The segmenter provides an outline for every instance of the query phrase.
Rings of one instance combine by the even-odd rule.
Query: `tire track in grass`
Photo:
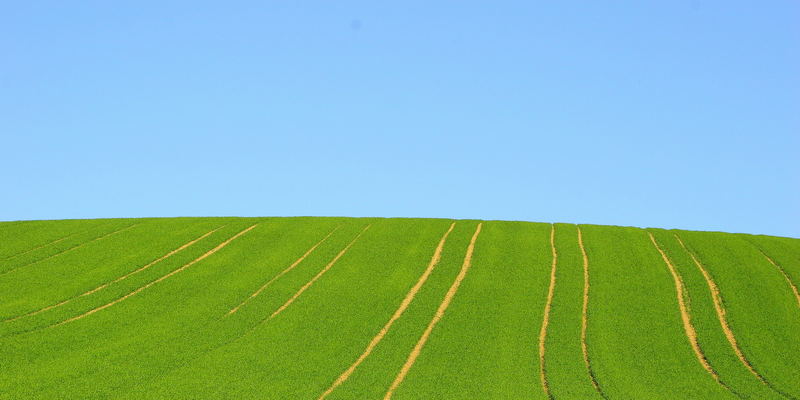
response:
[[[286,302],[277,310],[267,317],[262,319],[252,326],[232,339],[219,346],[228,345],[242,339],[251,334],[260,326],[275,317],[279,313],[286,309],[293,302],[307,289],[338,261],[347,251],[372,224],[368,224],[360,233],[323,268],[319,273],[308,282]],[[227,316],[223,316],[219,318],[222,319]]]
[[[751,242],[749,243],[758,250],[773,266],[779,270],[784,277],[788,284],[791,288],[796,299],[798,303],[798,307],[800,307],[800,292],[797,287],[794,283],[791,278],[786,272],[784,268],[776,262],[770,257],[759,247]]]
[[[581,343],[582,351],[585,365],[591,381],[600,396],[607,400],[608,398],[602,390],[592,369],[588,349],[587,340],[588,314],[588,305],[590,284],[589,279],[589,262],[582,238],[582,233],[579,225],[577,228],[579,246],[583,257],[584,286],[582,312]]]
[[[131,272],[81,294],[67,299],[59,303],[55,304],[21,315],[4,320],[4,322],[11,322],[26,317],[32,316],[67,304],[78,298],[90,295],[99,291],[111,285],[119,282],[137,273],[141,272],[189,247],[212,234],[223,227],[218,227],[189,242],[184,244],[178,248],[173,250],[159,258]]]
[[[557,256],[557,251],[555,245],[555,227],[553,223],[551,226],[550,242],[552,255],[552,259],[550,279],[547,298],[539,338],[539,352],[540,370],[539,372],[543,390],[548,399],[554,399],[550,390],[546,376],[545,359],[545,344],[549,322],[549,316],[552,304],[554,294],[554,290],[556,282]]]
[[[246,330],[234,336],[200,352],[200,353],[183,362],[179,367],[171,368],[174,370],[184,367],[193,361],[211,352],[232,344],[238,342],[254,332],[262,324],[271,319],[274,315],[258,321],[255,325],[250,327]],[[342,256],[346,253],[347,249],[353,245],[356,241],[372,224],[369,224],[338,254],[325,268],[330,268]],[[227,315],[219,317],[218,321],[222,321]],[[305,290],[309,284],[307,284],[301,291]],[[315,280],[320,274],[311,280]],[[298,295],[296,293],[295,300]],[[342,226],[335,228],[338,229]]]
[[[287,308],[305,291],[310,287],[330,269],[371,226],[369,223],[354,239],[331,260],[322,270],[303,286],[288,300],[267,318],[267,321],[275,317]]]
[[[369,343],[364,351],[353,364],[344,371],[336,380],[317,400],[322,400],[331,394],[334,390],[348,379],[359,365],[367,358],[388,332],[395,321],[399,319],[414,299],[416,295],[440,261],[442,251],[447,238],[456,225],[454,221],[441,238],[435,251],[426,269],[415,284],[406,295],[399,306],[389,320],[378,333]]]
[[[689,295],[685,288],[682,278],[669,258],[664,251],[659,245],[651,232],[647,232],[651,241],[660,254],[664,262],[668,268],[674,280],[679,307],[685,333],[698,360],[705,370],[723,387],[735,395],[741,397],[738,393],[734,392],[726,383],[722,381],[717,372],[711,365],[702,349],[698,343],[696,330],[691,320],[691,316],[689,308],[686,303]]]
[[[0,274],[2,276],[22,268],[39,263],[64,254],[70,251],[75,250],[84,246],[103,239],[132,228],[141,224],[136,223],[120,229],[111,232],[74,246],[52,255],[5,271]]]
[[[714,280],[696,256],[693,251],[689,250],[680,237],[676,233],[674,236],[680,245],[689,255],[695,265],[701,272],[705,279],[713,300],[714,305],[720,324],[725,335],[734,352],[740,361],[752,375],[756,377],[760,382],[782,396],[788,398],[792,398],[776,388],[759,373],[752,365],[743,352],[728,322],[724,305],[719,288]]]
[[[337,231],[341,226],[335,228],[322,239],[307,250],[304,254],[285,269],[276,275],[260,287],[247,298],[238,305],[231,309],[226,315],[226,317],[238,311],[242,307],[254,298],[256,297],[271,284],[278,279],[293,269],[298,265],[318,247]]]
[[[55,240],[50,242],[33,248],[11,256],[5,258],[4,261],[7,261],[34,251],[53,245],[69,238],[77,234],[78,233],[72,233],[68,235]]]
[[[443,316],[450,303],[458,290],[470,267],[476,241],[481,231],[482,223],[479,223],[472,237],[467,249],[461,270],[453,282],[438,308],[435,314],[409,355],[406,361],[384,396],[384,400],[390,400],[396,390],[403,381],[417,359],[435,326]]]
[[[95,313],[112,306],[129,298],[162,281],[188,268],[198,262],[212,255],[226,246],[236,239],[255,228],[258,223],[244,229],[197,258],[184,265],[137,289],[104,305],[97,307],[77,316],[71,318],[51,326],[58,326],[81,319]]]

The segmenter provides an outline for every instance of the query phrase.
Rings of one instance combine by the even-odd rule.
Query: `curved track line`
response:
[[[753,244],[754,247],[774,266],[781,272],[784,277],[791,288],[798,303],[798,307],[800,307],[800,292],[790,277],[783,268],[757,246]]]
[[[141,267],[134,271],[115,279],[115,280],[105,283],[93,289],[76,296],[67,299],[59,303],[42,308],[32,312],[4,320],[4,322],[11,322],[26,317],[35,315],[64,305],[75,299],[89,295],[99,291],[115,283],[117,283],[135,274],[145,270],[171,256],[187,248],[222,228],[221,226],[185,244],[178,248],[171,251],[165,255]]]
[[[5,275],[9,273],[28,266],[36,264],[61,255],[89,244],[106,238],[113,235],[124,231],[133,228],[141,223],[137,223],[103,235],[95,238],[83,243],[74,246],[64,250],[60,252],[38,260],[4,271],[0,275],[1,276]]]
[[[306,290],[311,286],[340,259],[371,225],[369,224],[343,249],[315,276],[295,293],[293,296],[267,318],[267,320],[272,319],[287,308]]]
[[[233,236],[194,260],[147,284],[113,301],[101,306],[95,308],[75,317],[66,320],[56,324],[54,326],[61,325],[78,320],[116,304],[131,297],[156,284],[186,269],[196,263],[212,255],[226,246],[234,240],[255,228],[259,224],[257,223],[239,232]]]
[[[718,374],[710,364],[698,342],[696,330],[691,321],[691,315],[686,303],[686,299],[689,296],[685,289],[682,278],[669,258],[664,251],[658,244],[651,232],[647,232],[651,241],[660,254],[663,260],[667,266],[674,280],[679,307],[685,333],[698,360],[706,371],[721,385],[730,391],[731,390],[720,378]]]
[[[588,312],[588,305],[590,284],[589,279],[589,260],[583,243],[581,230],[579,226],[577,228],[579,246],[583,257],[584,281],[583,301],[582,310],[581,343],[582,350],[584,361],[586,367],[592,384],[603,399],[607,399],[598,382],[591,366],[587,342]]]
[[[435,326],[443,316],[450,303],[458,290],[470,267],[475,244],[482,227],[482,223],[479,223],[475,232],[472,237],[467,249],[461,270],[456,277],[438,308],[435,314],[412,351],[385,395],[383,400],[389,400],[406,376],[417,359]]]
[[[77,234],[75,233],[71,233],[71,234],[42,245],[33,248],[11,256],[5,258],[4,261],[10,260],[23,255],[31,252],[57,243],[67,239]]]
[[[554,223],[551,227],[550,243],[552,255],[552,259],[550,279],[546,303],[544,311],[544,315],[539,337],[539,343],[540,377],[544,393],[549,399],[553,399],[546,376],[545,359],[545,344],[549,322],[549,316],[553,299],[556,280],[557,258],[557,252],[554,241],[555,233]]]
[[[276,280],[296,267],[320,245],[324,242],[336,231],[340,228],[340,226],[335,228],[322,239],[306,251],[301,257],[296,260],[289,266],[260,287],[247,298],[238,305],[231,309],[226,315],[227,316],[236,312],[251,300],[256,297],[271,284]]]
[[[430,261],[427,268],[419,278],[415,285],[411,288],[402,301],[400,305],[389,320],[374,338],[370,342],[367,347],[354,363],[341,374],[336,380],[317,400],[322,400],[332,393],[336,388],[346,381],[355,370],[370,354],[387,333],[395,321],[398,320],[414,299],[417,293],[426,281],[440,260],[443,249],[447,238],[454,228],[456,222],[453,222],[440,240]]]
[[[716,283],[708,272],[692,251],[688,249],[678,235],[674,234],[680,245],[690,256],[694,263],[703,275],[710,290],[719,322],[728,341],[741,363],[746,367],[748,371],[758,379],[762,383],[774,391],[786,397],[788,396],[772,386],[752,365],[746,357],[740,347],[734,334],[729,325],[726,315],[727,312],[724,306],[720,291]]]
[[[239,334],[232,338],[223,341],[216,346],[206,349],[195,355],[187,360],[183,362],[181,366],[175,368],[173,369],[181,368],[186,365],[210,352],[215,351],[223,347],[239,341],[251,334],[263,323],[271,318],[265,318],[258,322],[254,325],[245,331]],[[369,224],[361,233],[371,226]],[[218,319],[221,320],[226,317],[223,316]],[[335,228],[339,230],[339,227]],[[361,234],[357,235],[360,236]]]

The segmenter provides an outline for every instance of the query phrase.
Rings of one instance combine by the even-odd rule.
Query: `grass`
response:
[[[556,282],[550,319],[551,323],[545,343],[546,376],[554,398],[570,398],[583,399],[602,398],[592,385],[582,354],[581,340],[582,312],[584,282],[583,277],[583,259],[579,248],[576,225],[555,224],[555,245],[557,249]]]
[[[0,399],[191,399],[202,398],[317,399],[365,351],[427,268],[442,236],[455,221],[436,265],[405,310],[353,373],[330,393],[329,399],[383,399],[464,265],[465,251],[480,221],[431,219],[281,218],[174,218],[0,222],[0,387]],[[544,372],[552,399],[800,398],[800,307],[791,287],[800,284],[800,239],[752,235],[580,225],[588,262],[589,286],[586,320],[587,367],[582,351],[584,264],[576,225],[555,224],[554,239],[558,259],[545,339]],[[539,341],[551,274],[551,225],[522,222],[483,221],[467,273],[391,399],[446,398],[547,399],[540,377]],[[670,260],[681,280],[698,345],[719,381],[699,362],[683,326],[673,276],[648,235],[649,231]],[[752,371],[743,363],[723,329],[702,267],[717,286],[729,328]],[[252,293],[278,275],[256,298]],[[599,387],[592,385],[589,367]]]
[[[745,356],[770,387],[787,397],[800,398],[800,388],[796,385],[800,380],[800,330],[799,307],[782,274],[773,266],[747,241],[738,236],[717,233],[699,234],[695,232],[687,232],[681,235],[690,249],[694,251],[717,281],[728,311],[731,328],[736,334]]]

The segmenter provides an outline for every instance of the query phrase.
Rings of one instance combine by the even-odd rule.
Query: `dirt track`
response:
[[[398,320],[411,303],[418,292],[430,275],[439,261],[447,238],[454,228],[456,223],[452,223],[440,240],[438,245],[426,269],[415,284],[406,295],[398,308],[389,320],[374,338],[370,342],[367,347],[354,363],[343,372],[337,379],[317,400],[322,400],[332,393],[336,388],[346,381],[359,365],[365,360],[387,333],[396,320]]]
[[[171,256],[185,249],[222,228],[221,226],[189,242],[159,258],[141,267],[136,270],[97,287],[81,294],[70,298],[58,303],[36,310],[32,312],[4,320],[4,322],[11,322],[26,317],[35,315],[67,304],[75,299],[89,295],[104,289],[112,284],[119,282],[135,274],[145,270]]]
[[[458,290],[470,267],[475,244],[482,227],[482,223],[479,223],[467,249],[465,257],[460,271],[453,282],[432,319],[408,357],[406,361],[385,395],[384,400],[390,399],[399,385],[401,384],[415,362],[435,326],[443,316],[450,303]]]
[[[351,247],[371,225],[367,225],[354,239],[331,260],[323,269],[301,288],[288,300],[267,318],[271,319],[275,317],[287,308],[306,290],[310,287],[332,267]]]
[[[698,342],[695,328],[691,321],[691,315],[686,302],[686,298],[688,298],[688,294],[685,289],[682,279],[672,262],[656,241],[652,233],[648,232],[649,237],[655,248],[657,249],[668,268],[674,280],[678,302],[684,329],[693,350],[698,360],[706,371],[719,383],[728,388],[722,383],[718,374],[710,364]]]
[[[53,326],[61,325],[78,320],[116,304],[127,299],[160,282],[188,268],[198,262],[212,255],[226,246],[239,237],[245,234],[256,227],[259,224],[255,224],[239,232],[212,249],[190,262],[175,270],[113,301],[90,310],[84,313],[61,322],[54,325]]]
[[[545,359],[545,353],[546,349],[545,344],[549,322],[549,316],[553,299],[556,280],[557,256],[557,252],[554,241],[555,237],[555,227],[551,224],[551,230],[550,241],[552,257],[550,280],[544,314],[539,337],[539,356],[540,366],[539,370],[541,383],[545,394],[548,398],[552,399],[553,397],[550,391],[546,376]]]
[[[230,310],[226,315],[227,316],[236,312],[247,303],[251,300],[256,297],[272,283],[293,269],[309,256],[314,250],[328,239],[340,227],[336,227],[322,239],[310,248],[300,257],[292,263],[292,264],[276,275],[260,287],[247,298],[238,305]]]
[[[580,228],[579,226],[577,229],[579,246],[583,257],[584,275],[584,286],[582,312],[581,343],[584,362],[592,384],[600,395],[604,398],[607,399],[598,382],[591,366],[587,342],[588,314],[588,307],[590,283],[589,278],[589,263],[588,256],[585,249]]]

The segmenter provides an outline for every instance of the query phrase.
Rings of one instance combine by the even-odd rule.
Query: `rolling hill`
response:
[[[300,217],[296,218],[194,218],[21,221],[0,223],[0,399],[521,399],[800,399],[800,239],[753,235],[608,226],[465,220]]]

